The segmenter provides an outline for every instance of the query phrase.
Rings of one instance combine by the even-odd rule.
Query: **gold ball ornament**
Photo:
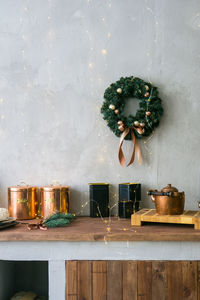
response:
[[[141,128],[142,127],[145,127],[145,123],[140,123]]]
[[[114,110],[115,110],[115,105],[111,104],[109,105],[109,109]]]
[[[149,90],[149,86],[147,85],[145,85],[145,89],[148,91]]]
[[[137,126],[139,126],[139,122],[138,121],[134,121],[134,125]]]
[[[119,125],[122,125],[123,123],[121,120],[117,122]]]
[[[119,110],[117,109],[115,109],[114,113],[117,114],[119,113]]]
[[[146,97],[149,97],[149,92],[147,92],[143,95]]]
[[[124,127],[125,126],[121,125],[117,128],[121,131],[124,131]]]
[[[151,114],[150,110],[149,112],[148,110],[145,114],[147,115],[145,116],[150,116]]]
[[[122,89],[120,88],[118,88],[117,91],[117,93],[121,94],[122,93]]]

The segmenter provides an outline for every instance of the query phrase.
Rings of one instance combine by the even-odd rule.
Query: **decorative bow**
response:
[[[127,167],[131,165],[134,161],[135,157],[135,152],[136,152],[139,164],[142,164],[142,156],[140,148],[137,140],[135,136],[134,131],[135,129],[139,134],[143,134],[144,132],[144,128],[140,127],[133,127],[131,128],[126,128],[123,132],[120,139],[120,142],[118,155],[119,161],[122,167],[124,167],[126,159],[125,158],[122,148],[123,143],[125,138],[128,134],[130,131],[133,144],[133,149],[131,158],[127,166]]]

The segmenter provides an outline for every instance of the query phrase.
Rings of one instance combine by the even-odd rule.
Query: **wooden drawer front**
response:
[[[186,299],[195,300],[200,300],[200,262],[194,261],[66,261],[66,300],[175,300],[173,299],[180,300]]]

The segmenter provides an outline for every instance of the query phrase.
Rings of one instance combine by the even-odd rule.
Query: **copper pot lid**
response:
[[[52,191],[52,192],[56,190],[66,190],[67,189],[68,191],[69,187],[70,186],[55,185],[51,185],[47,186],[44,186],[40,188],[40,190],[47,191]]]
[[[37,187],[33,186],[25,185],[16,185],[18,186],[14,186],[8,187],[8,191],[16,192],[23,191],[28,191],[26,190],[30,191],[34,191],[37,190]]]
[[[174,188],[171,184],[169,184],[160,191],[162,192],[178,192],[178,190],[175,186]]]

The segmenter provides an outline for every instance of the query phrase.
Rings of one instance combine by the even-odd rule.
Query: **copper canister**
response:
[[[69,212],[70,198],[70,190],[69,186],[59,186],[49,185],[51,186],[47,186],[41,187],[40,191],[41,197],[41,216],[42,218],[46,218],[52,215],[53,213],[58,212],[63,212],[67,213]]]
[[[9,187],[8,190],[8,208],[10,216],[16,219],[21,220],[32,219],[36,218],[37,212],[37,187],[29,186],[22,186],[18,185],[18,186]]]

